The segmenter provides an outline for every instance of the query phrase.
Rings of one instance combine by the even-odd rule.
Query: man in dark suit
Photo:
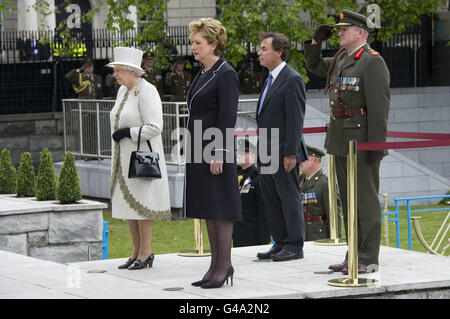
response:
[[[304,82],[300,74],[290,67],[286,62],[290,46],[288,38],[282,34],[276,33],[262,33],[261,38],[261,48],[258,53],[261,65],[268,68],[270,73],[264,87],[258,103],[257,114],[257,121],[259,133],[258,148],[258,165],[260,169],[260,180],[268,224],[275,243],[269,251],[257,254],[257,258],[281,261],[303,258],[303,247],[305,235],[303,210],[300,198],[299,185],[299,166],[300,162],[307,160],[307,153],[302,134],[305,111],[305,87]],[[269,163],[263,155],[265,150],[270,157]]]
[[[22,31],[21,33],[21,37],[17,39],[17,48],[19,51],[19,57],[20,61],[26,61],[30,60],[31,54],[31,44],[30,40],[27,36],[27,32],[26,31]]]

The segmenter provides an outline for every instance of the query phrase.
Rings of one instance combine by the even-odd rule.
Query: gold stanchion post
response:
[[[328,284],[332,286],[343,287],[365,287],[375,285],[379,282],[372,279],[362,278],[358,278],[358,256],[357,217],[357,165],[356,144],[356,140],[349,140],[349,152],[347,158],[347,191],[348,221],[348,278],[341,278],[329,280]]]
[[[389,246],[389,218],[388,214],[383,216],[384,220],[384,224],[385,238],[385,244],[388,248]],[[383,193],[384,201],[384,207],[383,212],[388,212],[388,195],[387,193]]]
[[[204,252],[203,245],[203,236],[201,226],[201,220],[199,219],[194,219],[194,234],[195,246],[195,250],[193,251],[182,252],[178,253],[179,256],[188,257],[197,257],[210,256],[210,253],[208,253]]]
[[[333,246],[346,245],[347,243],[345,238],[338,238],[338,223],[337,202],[336,179],[335,156],[327,153],[328,171],[328,179],[329,201],[329,215],[330,239],[323,239],[314,241],[315,244],[320,245],[329,246]]]

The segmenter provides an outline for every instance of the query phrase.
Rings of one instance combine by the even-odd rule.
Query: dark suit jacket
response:
[[[200,153],[200,163],[196,162],[195,149],[203,151],[212,140],[202,141],[203,133],[209,128],[218,128],[222,133],[222,150],[217,149],[218,154],[234,153],[234,145],[227,149],[226,136],[226,129],[234,129],[237,115],[239,83],[237,73],[229,63],[222,57],[203,76],[200,71],[193,81],[187,93],[187,100],[189,115],[187,127],[190,134],[191,142],[186,151],[187,159],[185,174],[185,190],[184,199],[185,216],[192,218],[235,221],[242,219],[240,197],[237,180],[237,167],[234,161],[227,162],[225,157],[223,167],[223,173],[218,175],[212,175],[210,171],[210,163],[204,160]],[[198,131],[194,129],[195,121],[202,123],[202,129]],[[232,130],[231,143],[233,143],[234,130]]]
[[[307,160],[307,153],[302,133],[305,114],[305,84],[300,74],[286,64],[281,71],[272,84],[267,93],[259,115],[257,114],[257,121],[259,133],[258,143],[265,143],[265,138],[267,138],[267,151],[269,156],[272,152],[273,148],[275,152],[275,145],[278,139],[279,147],[279,162],[282,166],[284,156],[295,156],[297,163]],[[271,128],[279,128],[279,136],[269,134]],[[258,161],[259,165],[270,164],[261,162],[259,156]],[[267,129],[267,135],[260,129]],[[257,113],[258,112],[259,101],[258,100]],[[262,90],[264,93],[265,86]],[[259,151],[261,149],[259,144]]]

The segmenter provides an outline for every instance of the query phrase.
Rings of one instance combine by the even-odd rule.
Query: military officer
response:
[[[238,154],[237,158],[238,170],[238,179],[241,201],[243,217],[241,221],[234,222],[233,229],[233,243],[234,247],[268,244],[270,241],[270,234],[265,217],[262,197],[258,179],[258,171],[255,165],[255,157],[256,147],[247,139],[240,139],[238,145]]]
[[[254,62],[253,58],[250,58],[249,63],[245,67],[245,68],[238,73],[240,84],[240,90],[242,94],[252,94],[259,93],[261,89],[261,73],[255,72],[254,69]]]
[[[94,64],[92,58],[86,58],[83,62],[80,68],[71,70],[70,72],[65,75],[66,80],[71,83],[74,90],[78,95],[78,98],[83,99],[102,99],[103,95],[102,78],[98,75],[94,73]]]
[[[116,99],[116,97],[119,87],[120,89],[120,84],[118,83],[116,79],[112,74],[108,74],[105,78],[105,86],[108,87],[110,93],[110,97],[113,99]]]
[[[190,84],[191,80],[191,74],[185,70],[184,71],[185,62],[183,58],[179,58],[175,60],[173,72],[168,75],[166,79],[166,86],[170,88],[171,94],[171,101],[175,102],[186,101],[186,94]]]
[[[340,21],[334,26],[322,25],[315,31],[312,42],[307,41],[304,48],[307,68],[313,73],[327,78],[327,85],[326,89],[329,93],[330,103],[330,121],[326,135],[325,146],[328,153],[336,156],[336,169],[338,184],[343,206],[345,225],[347,221],[346,155],[348,154],[348,140],[354,139],[358,142],[385,142],[387,134],[387,127],[390,99],[390,76],[384,60],[379,53],[370,48],[368,41],[369,32],[374,26],[372,22],[363,15],[343,9],[340,13]],[[378,197],[379,185],[379,172],[380,162],[387,153],[386,151],[358,151],[357,172],[358,255],[359,259],[358,272],[363,273],[376,270],[379,262],[379,251],[381,231],[381,209]],[[321,42],[330,38],[333,33],[333,28],[339,28],[338,33],[341,47],[333,58],[322,58],[321,53]],[[343,263],[330,265],[330,270],[348,272],[347,255]]]
[[[321,159],[325,154],[320,150],[307,144],[308,160],[300,163],[300,187],[301,197],[303,205],[305,225],[305,241],[310,241],[329,238],[329,209],[328,186],[328,179],[321,169]]]
[[[143,78],[156,87],[161,97],[163,96],[162,79],[162,75],[160,71],[155,68],[154,63],[154,53],[150,51],[148,51],[143,54],[142,65],[140,66],[144,69],[144,73],[142,76]]]

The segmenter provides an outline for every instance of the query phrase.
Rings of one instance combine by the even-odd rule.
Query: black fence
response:
[[[104,78],[111,70],[105,67],[112,55],[112,49],[117,43],[128,41],[131,46],[143,47],[140,43],[131,42],[136,33],[130,32],[124,35],[120,35],[111,31],[102,29],[84,32],[80,38],[86,49],[81,57],[78,51],[63,57],[55,54],[54,46],[58,38],[53,32],[41,33],[26,32],[22,34],[16,30],[8,30],[1,32],[0,45],[0,114],[47,112],[61,111],[61,99],[76,97],[71,87],[64,79],[64,75],[71,70],[80,66],[82,59],[86,56],[91,56],[95,62],[94,72],[100,75]],[[391,77],[391,87],[444,86],[450,85],[450,48],[445,41],[433,42],[430,31],[424,34],[419,25],[409,29],[403,34],[394,36],[385,43],[375,42],[370,45],[383,56],[390,71]],[[171,47],[173,56],[182,56],[190,62],[192,75],[196,74],[201,65],[191,57],[188,27],[168,27],[165,43]],[[21,38],[27,37],[34,40],[47,39],[40,44],[34,43],[28,56],[21,56]],[[306,89],[322,89],[325,85],[325,80],[308,73],[309,81]],[[260,72],[263,80],[267,75],[266,70],[259,65],[256,52],[248,54],[254,57],[255,65],[255,72]],[[338,48],[327,47],[322,53],[326,56],[333,56]],[[237,66],[238,72],[247,64],[247,60]],[[107,89],[104,85],[104,96],[110,96]],[[163,78],[171,70],[162,70]],[[151,47],[157,43],[149,42],[144,45]],[[164,94],[171,94],[164,87]]]

